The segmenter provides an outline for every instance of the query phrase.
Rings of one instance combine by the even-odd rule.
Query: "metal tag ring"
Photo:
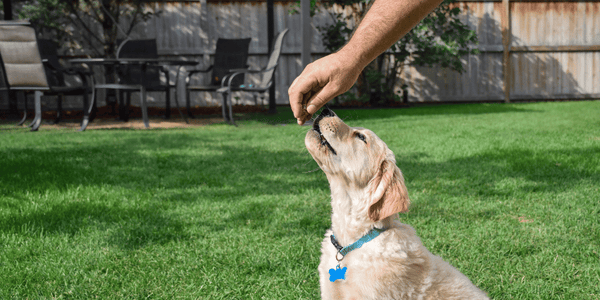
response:
[[[339,261],[343,260],[344,256],[343,254],[341,258],[338,258],[338,255],[341,254],[339,250],[336,254],[336,257],[335,257],[338,262],[341,262]]]

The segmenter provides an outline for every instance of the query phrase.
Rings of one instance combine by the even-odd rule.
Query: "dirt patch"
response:
[[[184,128],[190,128],[209,125],[224,122],[221,113],[221,107],[196,107],[191,110],[195,118],[188,118],[188,123],[183,119],[178,110],[172,109],[170,119],[164,119],[165,109],[157,108],[148,108],[150,130],[151,129]],[[90,122],[86,130],[107,129],[145,129],[141,115],[141,109],[133,106],[130,110],[130,119],[126,122],[117,119],[117,114],[114,114],[111,107],[100,107],[94,120]],[[79,129],[83,115],[82,111],[69,111],[63,112],[63,116],[61,120],[58,124],[52,124],[56,116],[56,111],[48,111],[43,113],[43,120],[39,130],[44,130],[71,129],[75,130]],[[246,113],[265,112],[265,108],[253,106],[233,106],[233,113]],[[0,124],[6,125],[11,124],[16,124],[18,120],[9,119],[3,115],[0,118]],[[23,126],[24,127],[31,122],[34,112],[28,112],[28,119]],[[182,110],[185,115],[188,111]],[[22,127],[14,127],[17,129]]]

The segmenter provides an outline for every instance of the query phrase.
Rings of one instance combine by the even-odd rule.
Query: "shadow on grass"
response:
[[[538,151],[523,149],[501,149],[471,156],[452,159],[442,162],[419,162],[419,158],[426,157],[423,153],[405,157],[397,157],[398,165],[403,171],[410,191],[432,191],[433,196],[425,197],[425,202],[412,203],[411,210],[416,211],[421,210],[435,213],[436,217],[451,220],[455,218],[474,220],[488,219],[495,215],[493,211],[474,209],[470,207],[455,207],[451,210],[443,209],[441,203],[452,196],[460,198],[471,196],[487,201],[494,199],[519,199],[528,194],[541,193],[557,194],[567,192],[581,184],[590,184],[600,181],[600,173],[596,167],[600,162],[600,147],[588,147],[564,150]],[[565,209],[574,204],[565,203]]]
[[[450,207],[444,202],[453,197],[459,198],[472,197],[478,198],[482,201],[497,201],[507,199],[521,200],[524,195],[536,193],[559,194],[581,184],[600,182],[600,173],[594,170],[600,156],[600,148],[589,147],[576,149],[547,151],[538,152],[525,149],[501,149],[471,156],[452,159],[441,162],[426,162],[427,154],[417,153],[409,156],[397,157],[398,165],[406,176],[410,193],[416,191],[433,190],[434,196],[423,197],[422,201],[413,203],[410,211],[427,213],[431,218],[453,221],[459,219],[473,221],[483,221],[495,218],[503,211],[487,207]],[[201,223],[212,231],[224,231],[244,227],[263,232],[268,231],[275,236],[290,234],[297,234],[307,231],[322,233],[329,225],[330,206],[327,202],[315,209],[303,207],[284,208],[289,211],[299,212],[296,218],[291,217],[281,220],[282,216],[277,214],[279,208],[277,203],[249,203],[232,212],[229,217],[217,221]],[[575,204],[565,203],[565,208]]]
[[[200,221],[199,224],[205,228],[209,228],[211,232],[219,232],[242,228],[249,228],[264,233],[268,232],[271,237],[276,238],[287,236],[309,235],[314,236],[315,233],[322,234],[330,227],[330,223],[329,219],[331,210],[328,197],[327,199],[310,199],[307,201],[314,201],[318,204],[309,206],[296,205],[281,208],[282,203],[264,202],[256,202],[244,204],[235,210],[231,212],[230,216],[221,219],[208,221]]]
[[[235,229],[246,225],[255,230],[272,232],[276,236],[298,233],[304,230],[321,231],[328,226],[329,206],[327,202],[310,207],[301,204],[275,203],[258,199],[265,196],[285,197],[302,194],[307,187],[328,190],[325,176],[314,176],[303,173],[317,167],[305,151],[280,150],[248,145],[241,140],[234,146],[222,143],[229,137],[216,139],[201,131],[183,131],[160,135],[143,133],[139,135],[89,146],[34,148],[6,148],[0,155],[0,191],[6,200],[0,204],[13,212],[0,219],[0,232],[41,232],[74,235],[88,227],[108,228],[108,242],[127,249],[141,247],[150,244],[190,239],[186,222],[180,216],[168,213],[175,205],[214,204],[227,206],[234,203],[228,217],[199,224],[213,231]],[[583,182],[600,182],[600,175],[597,170],[600,147],[559,150],[502,149],[440,162],[428,162],[426,154],[416,153],[412,156],[397,156],[398,164],[405,174],[410,191],[434,188],[437,195],[425,203],[414,203],[413,210],[425,205],[439,217],[448,218],[461,214],[463,218],[486,219],[493,217],[491,212],[473,210],[467,207],[457,211],[446,211],[435,208],[439,199],[472,195],[496,199],[520,193],[541,192],[561,193]],[[59,200],[31,213],[18,213],[28,194],[44,195],[53,191],[64,192],[66,196],[64,201]],[[76,191],[78,186],[96,187],[100,194],[83,196],[78,201]],[[139,203],[120,203],[135,197]],[[109,195],[102,194],[107,187]]]
[[[9,232],[19,232],[24,235],[37,236],[57,234],[75,235],[92,226],[105,234],[108,243],[124,249],[136,249],[151,244],[164,244],[171,241],[189,239],[189,235],[185,231],[185,224],[179,220],[172,218],[162,212],[167,206],[154,204],[147,206],[134,208],[124,205],[106,204],[87,202],[72,202],[55,205],[48,209],[18,216],[14,215],[2,220],[2,231]]]
[[[599,162],[600,148],[596,147],[587,147],[564,150],[541,151],[539,152],[521,149],[501,149],[472,156],[454,159],[438,163],[417,163],[413,160],[404,160],[399,157],[398,166],[415,171],[406,171],[413,181],[433,180],[441,178],[448,181],[459,180],[462,184],[466,184],[479,193],[485,195],[502,196],[511,191],[502,191],[496,188],[489,189],[483,184],[496,184],[510,178],[522,181],[518,192],[534,192],[538,191],[557,192],[565,191],[583,181],[600,182],[600,173],[594,170]],[[455,191],[460,195],[464,186]],[[455,190],[448,189],[449,193]]]
[[[316,166],[306,151],[275,150],[264,147],[247,146],[243,141],[234,145],[223,143],[228,139],[214,139],[207,133],[181,131],[161,135],[142,133],[134,138],[122,138],[93,146],[81,145],[72,147],[20,148],[5,149],[0,155],[0,189],[5,201],[0,202],[0,207],[8,208],[11,212],[7,217],[0,219],[0,232],[20,232],[26,235],[30,232],[74,235],[89,227],[106,229],[108,242],[123,248],[137,248],[147,245],[191,238],[186,227],[189,222],[177,214],[168,214],[175,206],[218,203],[244,209],[239,202],[258,197],[287,195],[298,191],[299,185],[319,186],[326,187],[326,182],[317,182],[314,176],[301,176],[306,171]],[[50,193],[58,200],[46,203],[45,207],[19,213],[29,194],[43,195]],[[258,204],[255,210],[250,210],[248,214],[259,214],[268,220],[268,204]],[[79,186],[93,187],[82,195],[77,192]],[[300,181],[290,180],[289,175],[301,177]]]
[[[213,139],[207,134],[196,132],[168,133],[164,135],[145,134],[134,138],[123,139],[106,144],[94,146],[79,145],[67,148],[51,147],[43,149],[5,149],[0,155],[2,163],[0,167],[0,188],[5,196],[19,195],[25,192],[44,194],[46,190],[59,190],[64,191],[77,185],[92,186],[113,186],[136,190],[155,189],[183,189],[201,186],[212,187],[237,187],[223,191],[215,201],[234,201],[240,197],[278,193],[286,193],[298,184],[282,179],[276,179],[278,174],[302,173],[315,166],[307,151],[271,150],[265,147],[245,146],[242,140],[234,146],[223,144],[224,139]]]

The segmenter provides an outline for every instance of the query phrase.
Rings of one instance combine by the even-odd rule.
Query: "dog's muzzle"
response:
[[[335,155],[337,155],[336,151],[334,149],[322,134],[321,129],[319,124],[322,119],[326,117],[336,117],[337,115],[331,110],[326,106],[325,106],[322,111],[320,115],[316,118],[313,124],[313,130],[317,132],[319,135],[321,141],[321,145],[326,146],[327,146],[330,151]]]

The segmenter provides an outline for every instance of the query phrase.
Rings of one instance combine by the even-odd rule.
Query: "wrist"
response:
[[[341,56],[342,61],[347,62],[347,64],[359,69],[358,72],[361,72],[372,60],[364,53],[362,47],[354,45],[352,41],[343,47],[336,53]]]

